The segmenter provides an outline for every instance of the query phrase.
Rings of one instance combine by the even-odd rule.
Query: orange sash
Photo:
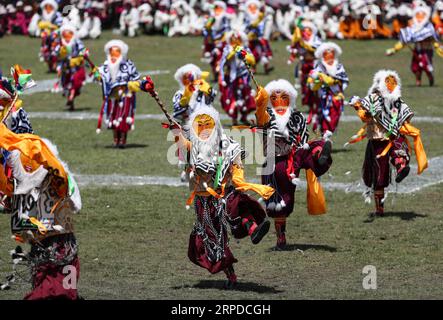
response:
[[[64,197],[68,191],[68,179],[67,174],[62,164],[50,150],[47,145],[43,142],[39,136],[31,134],[16,134],[11,131],[2,123],[0,125],[0,147],[8,151],[19,150],[21,154],[40,165],[43,165],[46,169],[50,169],[58,176],[63,179],[64,182],[58,190],[59,196]]]
[[[421,174],[428,166],[428,163],[426,153],[425,153],[421,138],[420,131],[420,130],[408,123],[405,123],[400,129],[400,133],[404,135],[410,136],[413,138],[414,142],[414,150],[416,155],[417,165],[418,166],[417,170],[417,174]]]
[[[323,189],[317,178],[315,174],[311,169],[306,169],[307,191],[307,201],[308,213],[311,215],[318,215],[325,214],[327,209],[326,206],[326,202],[324,194]]]

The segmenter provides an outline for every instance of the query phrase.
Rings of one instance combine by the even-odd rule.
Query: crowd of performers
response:
[[[261,184],[247,182],[244,175],[245,150],[222,127],[219,113],[214,107],[214,90],[206,79],[209,75],[191,64],[180,67],[175,76],[181,88],[174,96],[174,117],[168,114],[155,89],[154,83],[150,77],[139,78],[131,61],[127,59],[128,46],[118,40],[112,40],[104,47],[109,59],[96,71],[98,78],[113,78],[112,64],[119,60],[127,66],[117,69],[117,78],[125,79],[127,89],[124,95],[142,91],[150,94],[165,112],[169,124],[162,125],[171,130],[181,157],[185,180],[189,183],[190,195],[186,202],[186,208],[194,207],[196,220],[189,239],[188,256],[192,262],[212,273],[224,272],[227,278],[225,289],[234,289],[237,283],[237,278],[233,265],[238,262],[229,246],[230,233],[236,239],[248,238],[256,245],[268,234],[271,224],[268,218],[273,218],[277,238],[276,250],[286,249],[286,220],[293,211],[295,204],[294,194],[300,183],[300,172],[304,169],[306,173],[307,212],[311,215],[326,214],[326,199],[318,178],[327,172],[332,164],[332,144],[330,131],[310,140],[307,120],[296,105],[297,91],[289,81],[283,79],[273,80],[263,87],[259,85],[254,97],[256,125],[245,129],[257,131],[262,138],[265,158]],[[72,216],[82,208],[79,189],[67,166],[59,157],[56,147],[49,140],[36,136],[19,95],[34,85],[30,71],[16,65],[11,70],[11,79],[1,76],[0,89],[1,100],[0,147],[1,152],[0,189],[3,209],[11,215],[11,227],[14,239],[20,243],[28,243],[31,249],[26,253],[19,245],[11,253],[15,270],[1,288],[7,288],[19,275],[18,268],[23,267],[31,270],[32,291],[26,295],[25,299],[78,299],[77,284],[79,273],[78,245],[74,235]],[[363,168],[363,179],[368,189],[367,198],[373,193],[376,209],[373,216],[382,216],[384,212],[384,190],[391,182],[390,163],[395,169],[395,182],[400,183],[408,176],[410,169],[411,145],[407,136],[412,137],[419,175],[428,165],[419,130],[410,123],[413,113],[401,97],[401,82],[397,72],[390,70],[381,70],[376,73],[366,98],[352,97],[349,102],[365,125],[349,143],[368,139]],[[118,74],[131,65],[134,74]],[[246,56],[241,50],[235,53],[246,64]],[[109,94],[109,104],[119,103],[118,99]]]
[[[282,79],[272,81],[264,87],[257,85],[256,92],[251,89],[256,60],[245,32],[234,30],[227,31],[221,14],[226,7],[216,3],[208,34],[226,33],[218,42],[206,42],[204,48],[213,44],[222,57],[212,70],[218,77],[222,107],[233,120],[233,125],[237,125],[237,112],[241,114],[242,127],[261,133],[266,158],[265,167],[271,163],[271,172],[262,171],[262,184],[252,184],[245,181],[241,160],[243,149],[222,130],[220,123],[220,116],[213,106],[214,95],[207,82],[201,80],[203,72],[196,66],[186,65],[177,71],[176,78],[181,88],[174,97],[174,115],[178,121],[170,121],[169,127],[176,137],[183,181],[188,181],[191,193],[186,203],[188,208],[194,204],[196,221],[189,240],[188,257],[194,263],[212,273],[223,271],[227,277],[226,288],[235,287],[236,277],[233,265],[237,261],[229,247],[229,230],[236,239],[249,236],[255,245],[269,232],[268,218],[273,218],[276,236],[276,250],[286,249],[286,222],[295,205],[294,193],[300,182],[300,170],[306,170],[307,194],[307,212],[312,215],[326,214],[326,201],[319,178],[327,172],[332,164],[332,137],[337,128],[345,103],[344,91],[350,82],[345,69],[340,62],[341,48],[335,43],[322,41],[314,23],[304,20],[297,25],[292,36],[289,62],[299,61],[296,67],[296,77],[302,92],[302,104],[310,107],[307,119],[296,105],[297,90],[289,81]],[[401,85],[399,75],[393,70],[380,70],[375,76],[366,98],[352,97],[347,104],[354,107],[364,125],[348,143],[355,143],[367,137],[368,141],[363,164],[363,180],[367,188],[365,195],[367,203],[374,199],[375,210],[369,217],[384,216],[385,189],[391,182],[390,164],[395,168],[395,183],[401,183],[410,173],[411,142],[407,138],[412,136],[418,167],[417,173],[421,174],[428,166],[419,130],[410,123],[413,113],[401,97]],[[399,31],[401,40],[408,31],[408,42],[430,41],[435,50],[441,49],[426,6],[414,8],[413,24]],[[153,81],[145,79],[141,87],[153,95]],[[255,109],[255,125],[249,126],[245,115]],[[309,140],[309,123],[318,135]],[[251,191],[261,196],[258,202],[249,195]],[[224,91],[229,86],[233,91]],[[248,102],[253,97],[250,109]]]
[[[277,248],[284,249],[286,245],[285,234],[285,219],[294,209],[294,193],[301,169],[306,169],[308,180],[308,213],[313,214],[322,214],[326,212],[324,195],[317,178],[328,170],[332,162],[331,155],[332,145],[327,136],[309,141],[306,120],[295,107],[296,91],[288,81],[283,80],[273,81],[264,88],[260,86],[254,100],[258,107],[255,116],[264,137],[277,135],[272,145],[263,144],[264,152],[267,156],[267,162],[275,163],[276,169],[263,176],[262,184],[250,183],[245,180],[243,162],[246,151],[231,137],[224,130],[220,121],[220,114],[214,107],[214,98],[212,88],[199,68],[193,65],[186,65],[177,70],[176,77],[182,87],[174,96],[174,118],[167,116],[170,122],[168,126],[175,136],[185,176],[183,181],[189,181],[190,195],[186,202],[187,209],[194,205],[196,220],[189,241],[188,256],[191,261],[213,273],[223,272],[227,275],[226,289],[235,287],[237,280],[233,265],[237,261],[229,246],[229,230],[236,239],[249,237],[253,244],[258,244],[270,229],[270,222],[267,217],[274,217],[277,234]],[[157,97],[152,79],[148,77],[140,81],[139,89]],[[250,193],[256,194],[261,198],[257,201]],[[277,151],[267,153],[271,149]]]
[[[277,250],[286,250],[286,222],[295,205],[294,193],[300,182],[300,173],[303,168],[306,173],[307,191],[307,210],[310,215],[326,214],[326,202],[324,193],[318,178],[325,174],[332,165],[332,149],[331,132],[327,130],[321,135],[309,140],[307,120],[296,105],[297,91],[288,80],[280,79],[269,82],[265,87],[259,86],[254,99],[257,107],[255,112],[256,126],[248,128],[261,134],[266,161],[263,170],[271,163],[272,171],[262,171],[262,184],[246,183],[242,161],[245,152],[237,142],[227,135],[220,123],[220,115],[213,106],[213,95],[208,82],[196,80],[191,89],[182,88],[174,97],[174,102],[181,101],[187,95],[186,102],[174,104],[174,115],[180,115],[180,123],[171,118],[169,126],[175,136],[183,170],[184,181],[188,181],[191,194],[186,202],[187,209],[194,205],[196,220],[189,239],[188,256],[190,261],[212,273],[225,272],[227,280],[224,288],[231,289],[235,287],[237,280],[233,264],[237,262],[229,246],[229,232],[236,239],[250,237],[253,244],[259,243],[270,230],[270,217],[274,220]],[[384,215],[385,190],[391,182],[390,163],[395,169],[395,183],[401,183],[408,175],[410,170],[411,144],[407,137],[412,137],[418,166],[417,173],[421,174],[428,165],[419,130],[411,124],[413,113],[401,96],[401,83],[398,74],[391,70],[381,70],[375,74],[373,83],[365,98],[352,97],[348,104],[355,108],[364,125],[348,143],[355,143],[367,137],[368,141],[363,164],[363,180],[368,189],[365,193],[367,202],[373,194],[376,210],[369,216],[373,218]],[[195,66],[186,65],[178,70],[181,85],[189,79],[201,79],[202,72]],[[155,96],[154,84],[150,78],[144,78],[139,88]],[[252,197],[251,193],[260,196],[258,200]],[[241,59],[246,63],[244,54]]]
[[[204,27],[203,57],[208,59],[219,93],[209,79],[210,74],[192,63],[180,67],[174,75],[179,87],[172,99],[173,115],[169,115],[150,77],[141,77],[134,64],[128,57],[129,46],[121,40],[110,40],[105,46],[106,61],[98,66],[93,64],[74,24],[63,21],[53,0],[44,0],[41,8],[52,13],[51,19],[38,21],[42,45],[41,55],[50,70],[57,72],[60,81],[55,89],[61,89],[66,97],[68,107],[72,109],[86,77],[86,66],[90,67],[90,75],[101,84],[103,103],[100,109],[97,134],[103,126],[113,131],[114,145],[119,148],[125,147],[129,130],[134,129],[137,93],[144,92],[150,94],[163,111],[169,123],[162,125],[171,130],[175,138],[182,181],[189,182],[190,195],[186,202],[186,208],[194,207],[196,220],[189,239],[188,256],[192,262],[212,273],[224,272],[227,278],[226,289],[233,289],[238,281],[233,265],[237,261],[229,245],[230,234],[237,239],[249,237],[253,245],[258,243],[268,234],[273,219],[276,236],[276,250],[286,249],[286,223],[295,206],[295,190],[301,185],[300,174],[304,168],[306,176],[307,212],[311,215],[326,214],[326,199],[319,179],[332,165],[332,140],[345,104],[352,106],[364,125],[350,140],[350,145],[368,138],[362,171],[364,184],[368,187],[365,197],[368,202],[373,194],[375,210],[371,217],[382,216],[384,211],[385,190],[391,182],[390,164],[395,168],[395,183],[401,183],[408,175],[412,147],[416,155],[419,175],[427,168],[427,160],[419,130],[410,123],[414,113],[402,99],[400,78],[394,70],[382,70],[376,73],[366,98],[353,97],[346,103],[344,92],[349,83],[347,73],[339,59],[343,51],[337,44],[321,40],[319,28],[312,21],[300,20],[291,36],[289,63],[295,63],[295,85],[284,79],[276,79],[261,87],[253,76],[259,63],[268,74],[272,55],[266,33],[266,7],[259,1],[247,0],[242,29],[235,28],[228,17],[229,7],[222,1],[214,1]],[[0,189],[3,208],[11,214],[11,227],[15,241],[31,244],[31,250],[26,252],[19,246],[11,253],[15,266],[25,265],[31,269],[32,291],[25,297],[29,299],[64,298],[78,299],[76,287],[79,274],[78,246],[73,231],[72,215],[81,210],[81,199],[77,184],[51,142],[35,135],[19,95],[34,85],[30,72],[17,65],[11,69],[11,79],[2,76],[0,83],[0,148],[1,152]],[[414,43],[412,68],[419,86],[423,70],[433,85],[432,53],[443,55],[437,32],[431,21],[431,13],[427,5],[413,8],[413,22],[399,31],[400,42],[386,53],[390,55],[406,46]],[[261,138],[265,162],[262,169],[261,183],[250,183],[245,180],[243,162],[247,152],[222,127],[219,112],[213,107],[218,93],[222,108],[231,119],[235,127],[257,133]],[[66,284],[66,266],[75,274],[70,284]],[[302,99],[300,107],[296,105],[297,89],[301,91]],[[301,105],[309,108],[307,116],[301,113]],[[316,135],[310,139],[309,125]],[[13,282],[16,271],[8,279]],[[252,112],[254,120],[247,119]],[[407,136],[413,139],[413,146]]]
[[[174,114],[177,120],[170,119],[169,127],[175,135],[185,181],[188,181],[191,194],[186,202],[187,207],[194,205],[196,221],[189,240],[188,257],[194,263],[212,273],[223,272],[227,275],[226,289],[234,288],[237,280],[233,266],[236,261],[229,246],[229,230],[235,239],[250,237],[254,245],[268,233],[270,226],[268,217],[273,219],[276,233],[276,250],[286,249],[286,220],[293,211],[295,204],[294,192],[300,184],[300,173],[303,168],[306,173],[307,191],[307,210],[310,215],[320,215],[326,213],[326,202],[323,190],[318,178],[325,174],[332,164],[332,149],[331,132],[327,130],[321,135],[309,140],[307,120],[296,105],[297,92],[289,81],[282,79],[272,81],[264,87],[259,86],[254,99],[257,107],[255,112],[256,126],[250,128],[261,134],[266,158],[265,167],[270,163],[273,169],[269,172],[263,171],[261,184],[247,183],[244,177],[242,161],[244,151],[239,144],[226,134],[220,124],[220,115],[213,106],[213,93],[208,82],[202,80],[202,71],[193,65],[186,65],[179,69],[176,75],[182,87],[174,97]],[[401,97],[401,84],[397,72],[390,70],[380,70],[374,77],[374,81],[365,98],[352,97],[349,102],[355,109],[365,125],[349,143],[355,143],[367,137],[368,142],[363,165],[363,179],[368,189],[365,195],[367,199],[373,194],[376,209],[369,217],[383,216],[385,194],[384,190],[391,182],[390,163],[395,169],[395,183],[401,183],[408,175],[410,170],[411,144],[406,136],[412,137],[418,165],[418,175],[427,168],[427,159],[420,136],[420,131],[410,123],[413,113]],[[150,78],[141,81],[140,89],[155,95],[154,84]],[[196,79],[189,88],[184,87],[188,79]],[[258,194],[259,200],[252,198],[250,192]],[[244,55],[240,58],[247,63]]]
[[[248,124],[247,115],[256,109],[249,70],[256,70],[260,64],[267,75],[273,70],[271,63],[273,55],[269,42],[268,21],[266,17],[266,7],[258,0],[247,0],[245,4],[245,14],[240,27],[233,25],[229,15],[229,7],[222,1],[215,1],[209,17],[206,22],[203,35],[204,39],[202,59],[210,64],[214,76],[219,85],[221,103],[222,107],[231,118],[235,126],[239,121],[243,124]],[[240,58],[237,53],[238,48],[243,48],[244,57]],[[245,64],[242,59],[246,60]]]
[[[66,100],[66,105],[70,111],[74,110],[74,101],[80,94],[87,77],[85,66],[88,59],[88,52],[79,36],[78,30],[75,25],[63,19],[61,15],[57,10],[58,4],[52,0],[44,0],[41,4],[42,14],[37,23],[38,34],[41,39],[41,46],[39,54],[40,60],[46,64],[48,68],[48,72],[56,73],[58,80],[53,87],[52,91],[57,93],[61,91]]]
[[[346,1],[328,0],[306,1],[295,0],[286,2],[274,1],[260,1],[264,8],[267,38],[290,38],[294,29],[300,19],[310,20],[314,23],[322,38],[354,39],[395,38],[400,34],[400,29],[406,27],[414,15],[413,11],[415,7],[425,4],[431,9],[431,20],[439,35],[443,35],[443,1],[425,0],[396,1],[364,0],[354,0]],[[63,8],[68,5],[73,5],[66,13],[64,18],[74,24],[79,31],[80,38],[98,38],[104,29],[113,29],[131,37],[146,33],[151,34],[155,33],[169,36],[194,35],[201,35],[204,31],[207,20],[217,0],[107,0],[100,1],[90,0],[51,0],[56,4],[55,12],[63,12]],[[38,21],[47,15],[39,5],[39,1],[21,0],[0,2],[0,35],[7,34],[39,35]],[[229,23],[240,29],[248,12],[247,0],[225,0],[224,2],[227,8]],[[367,23],[371,24],[370,28],[364,27]]]
[[[419,87],[422,83],[422,73],[425,72],[428,78],[430,86],[433,86],[434,82],[434,70],[432,62],[434,50],[441,57],[443,57],[443,49],[441,44],[439,41],[441,33],[440,34],[431,21],[431,11],[429,7],[425,6],[419,6],[414,9],[412,22],[407,26],[401,29],[399,33],[399,41],[394,47],[387,50],[386,55],[393,55],[398,51],[406,47],[410,48],[413,56],[411,66],[411,70],[415,75],[416,79],[416,83]]]
[[[112,129],[114,134],[114,146],[124,148],[126,144],[128,131],[134,128],[134,118],[136,106],[136,97],[133,82],[139,80],[139,74],[133,62],[127,58],[128,47],[122,40],[115,40],[108,42],[105,46],[106,61],[100,66],[96,66],[89,57],[89,51],[84,45],[79,35],[80,30],[71,22],[63,19],[56,10],[57,4],[52,0],[44,0],[41,5],[43,12],[50,11],[49,17],[42,13],[42,19],[37,23],[41,40],[40,59],[48,65],[48,72],[56,72],[58,81],[54,85],[52,92],[56,93],[61,92],[66,98],[66,105],[71,112],[75,109],[75,99],[81,94],[81,90],[86,82],[88,74],[87,69],[91,78],[101,84],[103,101],[98,122],[97,133],[100,132],[104,117],[104,124],[108,129]]]
[[[300,87],[302,95],[302,105],[309,107],[308,124],[313,124],[314,130],[335,132],[343,109],[344,101],[344,97],[343,93],[348,84],[349,80],[345,69],[338,59],[342,52],[340,47],[336,44],[332,42],[322,42],[318,35],[317,29],[313,23],[305,20],[295,29],[290,46],[287,48],[290,53],[288,64],[298,61],[295,65],[295,87]]]

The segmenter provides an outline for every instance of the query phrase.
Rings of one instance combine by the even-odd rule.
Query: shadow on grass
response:
[[[414,212],[385,212],[384,217],[397,217],[401,219],[402,220],[410,221],[411,220],[415,220],[415,218],[420,217],[418,218],[423,218],[428,217],[424,214],[422,214]]]
[[[146,148],[149,146],[146,144],[126,144],[124,148],[121,148],[121,150],[129,149]],[[113,145],[109,145],[104,147],[107,149],[119,149],[120,151],[120,148],[117,148]]]
[[[403,85],[403,87],[410,88],[418,88],[423,87],[432,88],[437,87],[439,86],[435,84],[432,86],[430,86],[428,81],[427,79],[423,79],[422,84],[421,86],[417,86],[416,84],[411,84]]]
[[[73,110],[66,109],[65,111],[74,113],[77,112],[89,111],[93,109],[90,107],[84,107],[82,108],[76,108]]]
[[[422,218],[428,217],[424,214],[422,214],[414,212],[385,212],[383,216],[376,216],[372,215],[367,218],[364,222],[365,223],[371,223],[376,219],[384,218],[389,217],[396,217],[402,219],[400,220],[409,221],[415,220],[417,217]]]
[[[336,252],[337,248],[328,245],[310,244],[288,244],[284,249],[280,249],[276,250],[275,247],[274,247],[269,250],[274,251],[297,251],[316,250],[331,252]]]
[[[348,148],[334,148],[336,149],[332,149],[332,152],[333,154],[338,153],[347,153],[352,151],[352,149]]]
[[[237,285],[232,291],[249,292],[254,292],[262,294],[277,294],[285,291],[280,290],[275,289],[277,288],[267,286],[252,282],[243,282],[239,281]],[[197,284],[190,286],[188,285],[172,287],[175,290],[191,288],[196,289],[211,289],[224,290],[225,280],[200,280]]]

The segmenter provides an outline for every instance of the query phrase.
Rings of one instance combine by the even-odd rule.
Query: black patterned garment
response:
[[[214,148],[219,151],[219,157],[222,158],[220,170],[220,174],[217,181],[218,185],[221,185],[229,169],[234,163],[240,159],[244,159],[244,151],[241,147],[240,144],[230,137],[226,136],[223,132],[219,145]],[[215,179],[215,174],[219,165],[218,160],[214,161],[203,161],[200,157],[198,148],[192,148],[190,156],[191,162],[195,169],[196,170],[213,176],[213,179]]]
[[[302,113],[296,110],[292,109],[288,122],[286,126],[287,132],[281,132],[277,124],[276,117],[272,109],[269,106],[267,111],[270,116],[270,120],[266,128],[264,128],[264,134],[268,136],[273,133],[275,137],[275,156],[285,156],[290,153],[293,147],[299,148],[308,142],[309,136],[306,120]],[[268,152],[267,143],[264,143],[264,149],[266,155]]]
[[[306,120],[302,113],[296,110],[291,109],[291,114],[287,125],[288,135],[284,133],[280,132],[276,122],[276,118],[274,112],[268,107],[268,113],[270,116],[269,128],[267,130],[273,131],[275,133],[275,137],[282,139],[290,146],[294,145],[300,147],[307,143],[309,138],[309,133],[307,129],[307,125]]]
[[[22,108],[17,111],[12,113],[11,116],[11,122],[10,127],[9,129],[13,132],[17,134],[25,134],[23,133],[33,134],[34,132],[30,121],[27,112]]]
[[[414,115],[412,111],[406,103],[400,98],[396,100],[389,105],[385,105],[385,100],[379,93],[374,93],[360,100],[363,108],[369,112],[379,125],[380,125],[389,133],[395,136],[398,136],[399,130],[407,120],[410,120]]]

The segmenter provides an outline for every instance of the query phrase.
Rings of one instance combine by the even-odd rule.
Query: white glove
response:
[[[318,72],[313,70],[310,74],[310,77],[314,78],[312,79],[317,79],[319,77],[319,73]]]
[[[347,104],[353,106],[358,102],[359,102],[360,98],[361,97],[356,96],[352,96],[349,100]]]
[[[326,131],[323,135],[323,140],[327,141],[328,139],[329,141],[330,137],[332,137],[333,133],[331,131],[327,130]]]
[[[395,54],[395,49],[391,48],[390,48],[386,50],[386,54],[387,56],[391,56]]]

